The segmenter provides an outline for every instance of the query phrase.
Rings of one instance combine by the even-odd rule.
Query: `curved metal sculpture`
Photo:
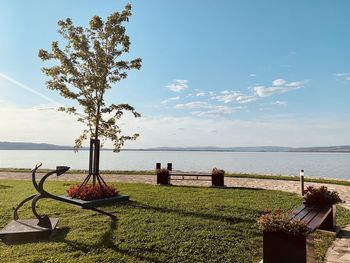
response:
[[[39,163],[31,170],[32,174],[32,181],[34,186],[38,193],[30,196],[26,198],[16,206],[13,210],[13,217],[15,221],[19,220],[18,212],[19,208],[23,206],[28,201],[32,200],[31,206],[33,213],[38,220],[38,226],[49,229],[53,229],[50,219],[47,215],[40,215],[36,210],[36,205],[39,200],[45,198],[50,198],[59,201],[79,206],[85,209],[89,209],[111,217],[111,218],[115,219],[114,215],[91,206],[86,204],[82,204],[78,202],[73,199],[66,199],[59,196],[54,195],[44,190],[44,184],[46,179],[50,176],[54,174],[58,176],[63,174],[70,169],[70,167],[64,166],[57,166],[55,170],[50,172],[43,176],[38,185],[36,178],[36,173],[38,169],[42,166],[42,163]]]

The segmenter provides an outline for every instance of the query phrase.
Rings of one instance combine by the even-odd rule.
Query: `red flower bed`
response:
[[[95,200],[113,197],[118,195],[118,194],[117,190],[113,187],[109,186],[103,186],[103,189],[98,185],[93,186],[92,184],[86,184],[88,185],[84,185],[79,189],[80,185],[74,185],[70,187],[70,188],[66,190],[69,197],[80,199],[86,201]]]

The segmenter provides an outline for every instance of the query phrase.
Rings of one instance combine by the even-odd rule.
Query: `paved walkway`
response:
[[[260,179],[238,178],[233,178],[225,177],[225,184],[230,187],[239,187],[256,188],[285,191],[287,192],[300,193],[300,186],[299,182],[292,181],[288,181]],[[325,263],[350,263],[350,225],[349,225],[340,232],[340,234],[327,252]],[[119,175],[107,174],[102,177],[109,182],[126,182],[139,183],[156,184],[156,180],[155,176],[149,175]],[[305,183],[305,185],[312,185],[317,186],[322,185],[326,185],[329,190],[334,190],[338,192],[340,196],[345,202],[342,206],[346,208],[350,209],[350,186],[333,185],[329,184]],[[30,174],[26,173],[20,173],[0,172],[0,179],[17,179],[30,180],[31,178]],[[63,181],[81,181],[87,176],[83,174],[67,174],[60,177],[53,177],[52,180]],[[176,185],[186,185],[209,186],[211,182],[201,181],[173,181],[172,183]]]

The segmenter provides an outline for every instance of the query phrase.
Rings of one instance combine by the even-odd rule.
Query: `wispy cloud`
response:
[[[226,103],[233,102],[237,102],[242,104],[251,102],[256,100],[257,98],[253,95],[246,95],[239,91],[230,91],[226,90],[221,92],[222,95],[215,96],[214,99]]]
[[[281,79],[277,79],[272,82],[273,86],[281,86],[285,84],[287,82],[285,80],[280,78]]]
[[[199,117],[216,117],[218,116],[231,114],[235,112],[232,108],[224,106],[212,106],[211,109],[202,111],[195,111],[191,112],[191,114]]]
[[[350,73],[337,73],[333,74],[335,75],[337,79],[341,80],[350,81]]]
[[[180,92],[184,90],[188,89],[188,80],[183,80],[177,79],[179,80],[174,80],[166,85],[165,87],[169,89],[171,91],[176,92]]]
[[[192,101],[194,102],[190,102],[183,104],[176,104],[175,107],[177,109],[191,109],[206,108],[210,108],[211,106],[212,105],[206,102],[200,101]]]
[[[169,103],[171,101],[173,101],[180,100],[180,96],[174,96],[176,97],[171,97],[162,101],[161,100],[161,104],[164,104],[162,105]]]
[[[206,96],[206,93],[204,92],[199,92],[195,95],[198,97],[201,97]]]
[[[273,105],[282,106],[286,106],[289,104],[285,101],[280,101],[278,100],[276,101],[270,104],[272,104]]]
[[[201,117],[211,117],[225,115],[234,113],[237,110],[242,108],[240,107],[236,107],[236,108],[219,105],[215,105],[207,102],[199,101],[188,102],[190,103],[181,104],[177,104],[175,107],[176,109],[191,110],[193,111],[189,112],[193,115]]]
[[[0,77],[23,89],[45,100],[49,102],[58,106],[63,106],[62,104],[58,102],[51,98],[50,98],[36,90],[14,79],[5,74],[0,72]]]
[[[277,79],[272,82],[272,86],[268,87],[264,86],[256,86],[252,87],[253,90],[256,96],[261,97],[266,97],[271,96],[275,94],[281,93],[285,93],[290,91],[302,88],[306,82],[305,81],[301,81],[289,82],[289,83],[283,79]]]

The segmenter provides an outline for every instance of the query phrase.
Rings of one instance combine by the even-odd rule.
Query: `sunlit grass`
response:
[[[301,199],[297,195],[276,191],[233,188],[225,189],[217,189],[197,187],[164,187],[141,184],[116,184],[117,188],[124,194],[130,195],[131,200],[128,204],[103,208],[117,216],[117,221],[113,222],[110,218],[100,214],[55,201],[49,200],[39,202],[39,211],[60,218],[59,230],[51,242],[40,242],[15,245],[6,245],[0,242],[0,262],[258,262],[262,257],[262,234],[256,225],[256,218],[267,208],[281,208],[285,211],[289,211],[301,204]],[[34,191],[31,181],[0,180],[0,227],[5,226],[11,219],[11,208]],[[48,182],[47,188],[52,192],[63,194],[70,182]],[[349,223],[350,214],[347,210],[339,209],[338,221],[344,224]],[[20,211],[20,217],[25,218],[33,217],[29,208],[26,207]]]

